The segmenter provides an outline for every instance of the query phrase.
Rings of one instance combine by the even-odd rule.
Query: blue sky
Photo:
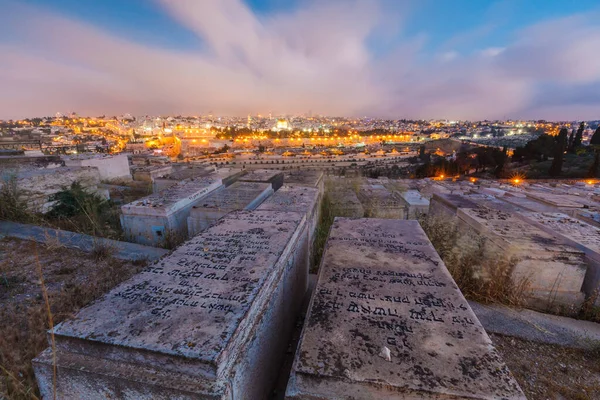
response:
[[[11,60],[3,72],[10,90],[0,93],[0,118],[56,110],[57,106],[91,113],[118,112],[159,113],[217,110],[231,115],[272,111],[281,113],[312,112],[399,117],[446,118],[488,118],[499,117],[563,119],[600,118],[600,100],[595,94],[600,86],[600,26],[598,20],[600,5],[593,0],[290,0],[88,0],[0,0],[10,19],[0,30],[0,45],[9,50]],[[81,49],[93,47],[107,55],[102,59],[81,54]],[[143,76],[136,76],[132,65],[143,58]],[[194,94],[186,98],[180,90],[195,88]],[[63,95],[56,97],[57,86],[68,87]],[[181,56],[170,66],[174,53]],[[21,66],[27,65],[27,76]]]

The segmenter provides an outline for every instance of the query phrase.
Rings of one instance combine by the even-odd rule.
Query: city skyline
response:
[[[194,115],[212,112],[224,115],[312,113],[326,115],[437,119],[503,119],[591,120],[600,117],[600,58],[595,51],[600,45],[600,27],[595,22],[600,10],[593,2],[533,1],[522,4],[510,1],[455,2],[450,5],[442,2],[338,1],[225,0],[216,2],[174,1],[87,2],[30,0],[22,2],[0,0],[4,12],[0,19],[1,80],[0,119],[53,115],[58,111],[74,110],[83,115],[121,114]]]

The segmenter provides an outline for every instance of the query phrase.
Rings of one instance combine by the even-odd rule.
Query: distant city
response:
[[[144,153],[189,159],[200,159],[220,154],[236,154],[259,150],[266,155],[338,155],[372,149],[379,150],[384,146],[396,147],[397,151],[430,141],[450,138],[479,145],[513,149],[526,143],[542,134],[557,135],[561,127],[571,128],[579,125],[579,121],[552,122],[541,120],[534,121],[506,120],[501,121],[391,120],[368,118],[352,118],[305,115],[297,116],[249,115],[243,118],[211,115],[191,116],[133,116],[129,114],[118,116],[81,116],[73,112],[53,116],[0,121],[0,149],[12,149],[39,150],[46,154],[75,154],[85,152],[112,153],[129,152],[137,154]],[[599,121],[588,121],[583,132],[583,142],[589,141]]]

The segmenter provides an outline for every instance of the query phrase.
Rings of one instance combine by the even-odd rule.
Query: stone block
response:
[[[119,285],[95,302],[79,311],[75,317],[54,327],[57,353],[57,399],[105,398],[138,399],[162,398],[191,399],[261,399],[269,397],[307,286],[302,281],[305,272],[296,262],[295,250],[303,217],[300,213],[265,211],[241,211],[232,213],[129,280]],[[52,398],[52,359],[46,350],[33,363],[41,393],[44,398]]]
[[[406,204],[407,212],[407,219],[417,219],[419,215],[424,215],[428,213],[430,201],[426,198],[422,196],[420,192],[416,190],[408,190],[400,193],[400,195]]]
[[[365,216],[365,211],[354,190],[350,188],[340,187],[336,187],[332,192],[330,196],[330,201],[333,212],[339,216],[357,218],[361,218]]]
[[[272,194],[273,190],[270,183],[237,182],[227,187],[223,186],[207,195],[190,210],[190,214],[187,220],[188,236],[191,237],[215,224],[217,220],[233,211],[242,210],[253,210]]]
[[[284,173],[276,170],[260,169],[256,169],[258,170],[253,170],[240,177],[238,181],[249,182],[253,182],[268,183],[272,184],[273,190],[277,191],[284,183]]]
[[[527,277],[531,286],[528,294],[530,298],[529,305],[544,310],[557,307],[576,308],[582,305],[584,295],[582,289],[587,270],[584,252],[566,243],[555,234],[543,231],[526,220],[522,215],[483,208],[477,209],[459,209],[457,215],[460,222],[482,235],[503,254],[510,258],[514,257],[519,260],[514,269],[513,275],[516,280]]]
[[[329,236],[318,279],[296,355],[286,393],[288,399],[526,399],[518,385],[494,348],[489,338],[426,236],[416,221],[336,218]]]
[[[380,184],[374,184],[372,185],[362,185],[358,194],[359,199],[365,210],[365,216],[373,218],[405,219],[406,213],[406,208],[405,203],[397,193],[391,192],[382,185]]]

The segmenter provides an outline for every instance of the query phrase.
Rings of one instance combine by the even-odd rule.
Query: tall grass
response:
[[[514,258],[509,258],[490,245],[484,237],[472,231],[462,231],[451,218],[429,216],[420,218],[421,225],[460,289],[466,298],[485,303],[500,303],[513,306],[519,306],[524,304],[530,284],[527,278],[515,278],[513,273],[518,260]]]

